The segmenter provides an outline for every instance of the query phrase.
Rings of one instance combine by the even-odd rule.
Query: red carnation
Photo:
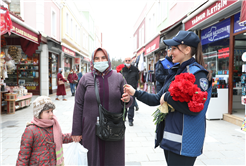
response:
[[[126,66],[123,64],[121,64],[116,67],[117,73],[121,72],[121,70]]]
[[[171,82],[171,83],[168,90],[174,101],[187,102],[189,107],[190,111],[194,112],[198,112],[202,111],[203,108],[207,98],[207,92],[202,92],[200,88],[195,84],[195,76],[191,73],[182,73],[176,76],[175,75],[175,80]]]

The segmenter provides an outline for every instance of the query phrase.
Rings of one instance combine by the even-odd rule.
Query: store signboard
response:
[[[138,51],[136,57],[143,53],[145,49],[145,47],[144,47]]]
[[[246,21],[242,22],[240,22],[240,17],[243,17],[239,15],[241,14],[239,13],[238,13],[234,15],[234,33],[240,32],[241,31],[246,30],[246,25],[245,27]]]
[[[38,41],[38,35],[35,33],[16,23],[14,22],[12,22],[12,32],[19,36],[20,36],[37,44],[39,44]]]
[[[81,60],[81,58],[74,58],[74,61],[75,65],[79,65]]]
[[[215,3],[214,3],[202,11],[185,23],[185,30],[188,30],[202,22],[206,20],[212,16],[222,11],[233,4],[237,2],[239,0],[221,0],[219,1],[215,1]]]
[[[145,54],[143,55],[146,55],[154,51],[159,48],[159,44],[160,36],[157,37],[153,40],[147,45],[146,45],[145,49],[146,47],[145,51]]]
[[[66,54],[70,55],[74,57],[76,56],[75,52],[63,46],[62,47],[62,51]]]
[[[90,62],[90,59],[87,57],[85,57],[84,60]]]
[[[204,45],[221,39],[226,38],[230,36],[230,18],[227,18],[227,19],[220,22],[212,26],[201,31],[201,41],[202,45]]]

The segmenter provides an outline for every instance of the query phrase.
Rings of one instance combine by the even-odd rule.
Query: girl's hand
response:
[[[128,93],[124,93],[123,95],[122,93],[122,97],[121,100],[126,103],[128,103],[130,100],[130,95]]]
[[[161,106],[165,101],[164,100],[165,93],[161,96],[160,101]]]
[[[127,93],[132,96],[134,95],[136,90],[130,85],[128,84],[127,83],[124,87],[124,93]]]
[[[80,142],[82,138],[82,134],[81,136],[72,136],[73,142]]]

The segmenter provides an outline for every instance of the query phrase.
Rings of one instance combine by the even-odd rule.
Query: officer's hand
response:
[[[127,83],[124,87],[124,93],[127,93],[132,96],[134,95],[136,90],[130,85],[128,84]]]
[[[160,101],[160,105],[164,104],[165,101],[164,100],[165,93],[161,96]]]

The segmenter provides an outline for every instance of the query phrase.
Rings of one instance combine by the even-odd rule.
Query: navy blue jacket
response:
[[[150,94],[144,91],[136,91],[134,95],[139,100],[150,106],[156,106],[160,104],[160,100],[161,96],[165,93],[164,100],[174,108],[175,112],[168,113],[165,119],[165,127],[163,135],[161,135],[161,140],[157,141],[158,147],[159,143],[162,149],[168,150],[181,155],[193,157],[198,156],[202,153],[202,149],[205,135],[205,125],[206,121],[205,114],[210,100],[211,92],[211,80],[210,83],[207,79],[208,72],[200,65],[196,62],[194,58],[192,58],[180,64],[174,66],[169,70],[169,74],[166,80],[165,84],[158,94]],[[186,66],[196,64],[196,72],[194,73],[196,80],[195,82],[202,91],[208,91],[208,98],[204,106],[204,109],[200,112],[193,112],[189,110],[187,102],[174,101],[168,90],[170,84],[174,79],[175,75],[186,72]],[[204,83],[207,84],[207,86],[204,86]],[[164,128],[164,125],[159,128]],[[189,127],[188,132],[187,130],[187,126]],[[160,139],[160,133],[159,136]]]

